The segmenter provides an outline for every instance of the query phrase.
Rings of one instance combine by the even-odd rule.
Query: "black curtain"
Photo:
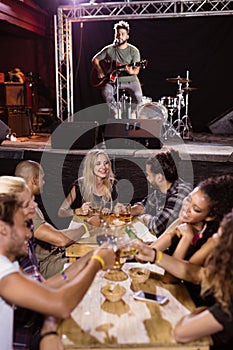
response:
[[[141,57],[148,60],[148,66],[139,73],[144,96],[151,97],[154,102],[158,102],[162,96],[170,96],[175,97],[178,87],[176,83],[167,82],[167,78],[180,76],[185,78],[188,69],[192,82],[190,86],[198,89],[189,93],[189,115],[195,132],[208,131],[208,123],[233,108],[232,84],[233,80],[233,53],[231,48],[233,40],[233,16],[204,16],[200,17],[163,19],[134,20],[127,19],[130,25],[130,43],[138,47],[141,53]],[[74,75],[74,108],[75,112],[103,102],[100,91],[90,85],[91,59],[102,47],[113,42],[113,26],[116,21],[93,21],[81,23],[73,23],[73,53]],[[87,117],[93,120],[97,119],[95,115],[91,114]],[[185,114],[184,108],[181,115]]]

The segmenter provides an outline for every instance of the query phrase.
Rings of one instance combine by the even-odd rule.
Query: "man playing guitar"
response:
[[[119,116],[115,97],[114,97],[117,92],[117,83],[119,89],[127,91],[132,99],[132,113],[135,113],[137,109],[137,105],[142,101],[142,91],[140,82],[138,76],[140,69],[140,52],[136,47],[128,43],[129,35],[129,24],[123,20],[114,25],[115,37],[113,44],[107,45],[92,58],[93,70],[96,73],[97,83],[92,85],[101,88],[103,99],[110,107],[113,110],[115,119]]]

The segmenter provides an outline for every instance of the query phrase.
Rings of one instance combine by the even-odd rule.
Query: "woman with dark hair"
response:
[[[204,297],[211,296],[213,301],[209,307],[203,307],[196,309],[196,311],[182,318],[175,327],[174,332],[174,336],[177,342],[185,343],[193,341],[206,336],[211,336],[213,345],[220,349],[228,349],[233,340],[232,332],[233,326],[233,267],[233,210],[225,215],[220,225],[215,238],[215,245],[206,258],[204,266],[188,263],[162,253],[140,242],[133,243],[139,251],[139,257],[148,261],[153,261],[163,268],[181,279],[197,284],[201,284],[201,295]]]

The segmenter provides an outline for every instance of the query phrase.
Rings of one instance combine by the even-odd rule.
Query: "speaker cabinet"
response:
[[[12,132],[16,133],[16,137],[25,136],[29,136],[31,132],[31,125],[30,114],[27,109],[13,108],[9,108],[7,109],[8,117],[8,125]]]
[[[209,128],[213,134],[233,134],[233,111],[232,109],[227,111],[218,117],[216,118],[211,122],[208,125]]]
[[[89,149],[93,148],[97,144],[97,140],[99,127],[99,123],[95,121],[83,121],[81,122],[64,122],[52,133],[51,138],[51,144],[52,148],[61,149],[78,149],[76,150],[85,149]]]
[[[162,146],[161,142],[162,118],[151,118],[149,119],[132,119],[112,120],[108,120],[105,126],[104,138],[107,142],[106,146],[109,148],[139,148],[160,149]]]
[[[24,106],[25,104],[25,91],[24,84],[18,83],[1,83],[0,86],[0,105],[5,106]]]

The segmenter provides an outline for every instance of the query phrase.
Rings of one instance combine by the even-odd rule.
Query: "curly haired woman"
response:
[[[204,297],[211,296],[213,301],[211,306],[197,308],[195,312],[185,316],[178,322],[174,329],[174,336],[176,341],[182,343],[190,342],[201,338],[205,336],[211,336],[211,341],[216,349],[228,349],[229,344],[232,344],[233,338],[232,332],[233,326],[233,256],[233,210],[225,215],[220,225],[216,239],[215,246],[206,259],[204,266],[188,263],[184,260],[180,260],[162,253],[139,241],[132,243],[139,250],[138,257],[144,260],[154,262],[169,272],[181,279],[197,284],[201,284],[201,295]]]

